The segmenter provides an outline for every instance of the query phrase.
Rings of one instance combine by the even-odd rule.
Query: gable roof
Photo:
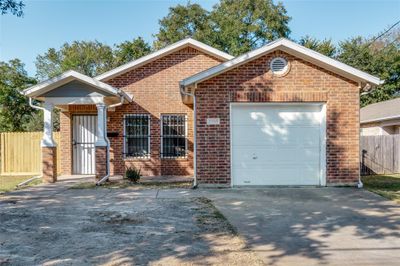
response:
[[[284,38],[281,38],[265,45],[257,49],[244,54],[226,62],[220,64],[209,69],[194,75],[185,79],[180,82],[181,86],[185,87],[211,78],[229,70],[239,66],[273,51],[277,50],[281,50],[312,63],[323,68],[354,81],[368,83],[372,85],[379,85],[383,83],[379,78],[340,62],[289,40]]]
[[[393,99],[368,105],[360,109],[360,123],[365,123],[383,121],[393,119],[400,118],[400,98]]]
[[[159,58],[163,57],[176,51],[189,46],[197,49],[205,53],[226,61],[235,58],[228,54],[210,46],[198,41],[191,38],[187,38],[182,40],[168,46],[157,51],[142,57],[113,69],[100,75],[94,78],[102,81],[107,80],[136,68],[153,61]]]
[[[97,80],[85,75],[72,70],[69,70],[55,77],[42,82],[36,85],[30,87],[26,89],[22,92],[25,96],[32,97],[37,97],[45,93],[57,88],[70,82],[76,80],[94,87],[101,91],[117,96],[123,96],[127,101],[132,101],[132,98],[123,91]]]

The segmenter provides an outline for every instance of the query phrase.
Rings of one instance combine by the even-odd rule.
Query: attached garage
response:
[[[325,134],[325,105],[316,103],[301,104],[295,103],[231,103],[231,173],[233,186],[244,186],[265,185],[269,186],[290,185],[309,185],[322,186],[326,184],[325,171],[326,165],[325,153],[326,149]]]

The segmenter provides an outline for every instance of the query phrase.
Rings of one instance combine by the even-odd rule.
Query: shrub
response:
[[[135,167],[128,167],[125,174],[126,178],[135,183],[137,183],[139,180],[141,176],[140,169],[136,169]]]

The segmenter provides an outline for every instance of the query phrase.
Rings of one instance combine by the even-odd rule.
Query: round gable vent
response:
[[[286,73],[288,69],[288,64],[287,60],[281,57],[277,57],[273,59],[272,59],[270,63],[270,68],[273,74],[281,75]]]

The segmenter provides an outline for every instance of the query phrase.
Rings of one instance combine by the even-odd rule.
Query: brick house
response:
[[[359,91],[382,83],[379,79],[285,39],[280,39],[236,58],[193,39],[185,39],[153,53],[116,68],[94,78],[70,71],[25,90],[25,95],[43,102],[45,126],[42,143],[43,155],[43,179],[49,182],[56,182],[57,167],[61,167],[63,175],[94,174],[101,182],[113,175],[123,175],[128,166],[139,168],[144,176],[193,176],[195,185],[210,186],[301,185],[323,186],[328,185],[355,185],[359,178]],[[61,108],[61,143],[55,143],[52,137],[52,121],[51,112],[53,108]],[[56,165],[55,149],[61,149],[61,165]]]

